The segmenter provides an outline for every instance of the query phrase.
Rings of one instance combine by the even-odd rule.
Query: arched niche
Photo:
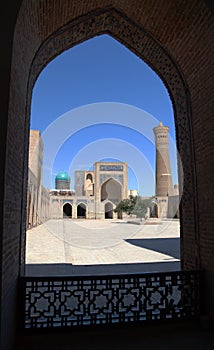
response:
[[[69,203],[65,203],[63,206],[63,218],[72,218],[72,205]]]
[[[117,203],[119,203],[122,199],[122,187],[120,183],[114,179],[112,178],[110,178],[101,185],[101,191],[100,189],[101,197],[101,201],[107,200],[107,199],[116,204]]]
[[[192,137],[190,97],[189,90],[182,73],[178,65],[174,60],[165,47],[148,32],[143,27],[138,25],[124,13],[112,7],[104,8],[99,7],[99,10],[94,10],[88,11],[78,17],[76,17],[60,26],[60,28],[54,27],[53,18],[50,17],[49,33],[41,32],[38,46],[33,58],[28,66],[23,66],[25,71],[25,76],[22,80],[22,85],[27,87],[24,94],[20,94],[16,96],[16,89],[12,88],[11,98],[15,98],[15,105],[19,107],[12,111],[16,116],[24,113],[25,121],[19,133],[19,138],[22,142],[22,146],[18,149],[20,157],[23,161],[21,166],[22,172],[18,178],[25,180],[17,184],[22,193],[21,211],[19,213],[22,222],[21,229],[23,237],[22,239],[21,266],[24,262],[25,238],[25,220],[26,194],[28,141],[29,133],[30,110],[32,91],[35,81],[42,70],[51,60],[64,51],[86,40],[98,35],[107,34],[119,41],[143,60],[157,73],[164,83],[168,90],[173,105],[177,140],[177,146],[184,169],[184,180],[182,198],[180,209],[181,235],[181,253],[182,267],[189,268],[197,267],[199,262],[198,214],[197,213],[197,198],[195,172],[195,162]],[[28,4],[25,1],[17,21],[17,28],[20,28],[22,24],[21,20],[26,11],[30,11],[24,5]],[[195,244],[190,256],[189,252],[185,248],[185,244],[189,245],[190,238]],[[179,184],[183,183],[180,163],[178,169]],[[20,56],[19,47],[15,45],[14,52],[14,57]],[[12,66],[12,74],[15,74],[16,66],[16,60],[14,60]],[[22,55],[25,54],[30,57],[29,50],[23,50]],[[15,35],[14,42],[18,39],[21,32],[17,31],[17,35]],[[188,232],[188,239],[184,240],[185,232]],[[9,128],[8,135],[14,134]],[[31,33],[33,38],[35,33]],[[35,41],[30,41],[34,45]],[[19,83],[14,80],[14,84]]]
[[[79,203],[77,206],[77,218],[81,219],[85,218],[83,219],[86,219],[86,209],[87,209],[85,204],[83,203]]]
[[[111,202],[107,202],[105,205],[105,219],[113,219],[113,204]]]

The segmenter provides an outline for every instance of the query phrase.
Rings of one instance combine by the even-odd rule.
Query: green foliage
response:
[[[118,203],[118,204],[114,211],[117,212],[123,212],[128,214],[129,215],[133,214],[137,216],[138,218],[142,218],[146,216],[147,210],[148,207],[152,207],[153,205],[152,201],[154,197],[151,197],[147,199],[144,199],[140,196],[129,196],[129,199],[125,199]]]
[[[133,214],[137,216],[137,218],[141,218],[145,217],[145,216],[147,212],[147,208],[150,207],[151,203],[151,200],[149,199],[142,199],[139,195],[136,202],[136,204],[132,213]]]
[[[114,210],[114,212],[120,212],[118,213],[124,212],[128,214],[129,215],[131,214],[136,204],[137,198],[137,196],[133,197],[135,196],[130,195],[129,198],[130,199],[125,199],[118,203],[117,207]]]

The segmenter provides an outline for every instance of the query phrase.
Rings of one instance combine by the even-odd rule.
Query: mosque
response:
[[[85,170],[75,170],[75,178],[74,191],[70,190],[71,180],[69,174],[64,171],[59,172],[55,179],[55,189],[49,190],[42,185],[42,171],[44,146],[39,130],[31,130],[30,135],[29,158],[28,185],[27,212],[27,227],[29,228],[42,223],[49,219],[60,219],[64,218],[79,219],[122,219],[121,214],[115,213],[114,210],[119,202],[124,199],[129,198],[129,195],[137,195],[137,190],[128,190],[128,164],[124,162],[94,162],[93,171]],[[156,178],[155,201],[153,210],[150,215],[157,218],[179,217],[179,197],[177,184],[173,188],[168,145],[168,134],[169,128],[161,123],[153,129],[155,137],[156,149]]]

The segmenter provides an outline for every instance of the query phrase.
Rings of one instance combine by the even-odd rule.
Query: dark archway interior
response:
[[[86,179],[87,181],[88,179],[91,180],[91,183],[93,181],[92,174],[87,174]]]
[[[112,203],[106,203],[105,206],[105,219],[113,219],[113,207]]]
[[[155,218],[159,217],[158,216],[158,208],[157,204],[154,204],[150,209],[150,217]]]
[[[85,204],[82,203],[78,205],[77,208],[77,218],[86,218],[86,208]]]
[[[63,210],[63,218],[72,218],[72,208],[71,204],[67,203],[65,205],[64,203]]]

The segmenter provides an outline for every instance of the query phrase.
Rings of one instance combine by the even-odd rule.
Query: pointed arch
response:
[[[85,203],[80,202],[79,204],[78,202],[77,209],[77,218],[85,218],[85,220],[87,216],[86,213],[87,207]]]
[[[163,45],[141,26],[136,25],[132,20],[126,16],[125,12],[121,12],[112,7],[110,8],[104,8],[99,11],[93,11],[68,22],[58,30],[52,32],[41,44],[36,53],[32,62],[28,78],[28,89],[26,107],[28,122],[29,119],[31,95],[33,86],[38,76],[44,67],[53,59],[65,50],[69,49],[82,42],[101,34],[108,34],[121,43],[143,60],[157,73],[164,83],[167,88],[172,101],[175,119],[177,146],[181,158],[178,162],[178,167],[179,187],[181,188],[183,176],[185,180],[182,195],[182,201],[180,210],[181,224],[181,242],[184,238],[184,231],[188,232],[188,238],[191,232],[191,236],[195,243],[196,250],[191,258],[191,266],[195,268],[195,263],[200,261],[200,256],[198,230],[197,195],[195,160],[194,153],[192,135],[190,97],[188,87],[179,66]],[[188,268],[190,259],[183,242],[181,245],[181,256],[184,262],[186,261]],[[185,164],[184,175],[182,171],[181,161]],[[189,220],[182,220],[183,213]],[[190,203],[189,198],[194,198]],[[28,135],[28,127],[25,134]],[[25,202],[22,207],[25,208]],[[185,267],[185,263],[181,266]]]
[[[105,202],[105,219],[113,219],[113,204],[111,202],[107,202],[106,204]]]
[[[119,203],[122,199],[122,186],[120,182],[116,180],[112,177],[111,177],[105,181],[101,186],[100,194],[101,196],[101,201],[103,201],[107,199],[114,203],[114,204]]]
[[[70,203],[66,202],[63,206],[63,218],[72,218],[72,205]]]

